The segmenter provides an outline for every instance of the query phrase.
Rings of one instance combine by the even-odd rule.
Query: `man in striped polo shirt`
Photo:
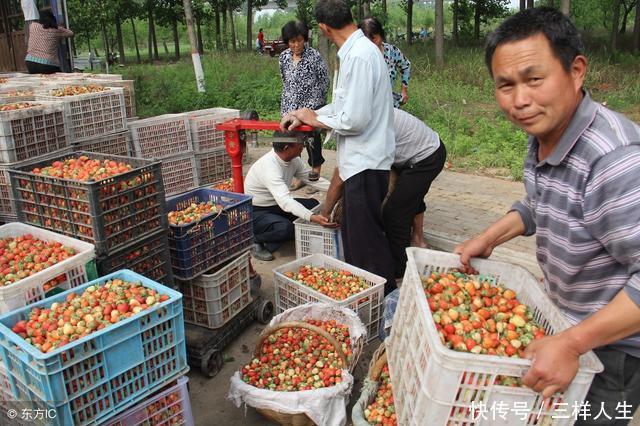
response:
[[[573,325],[567,330],[532,343],[525,352],[534,362],[522,382],[546,397],[567,388],[577,373],[580,354],[593,350],[605,366],[605,371],[595,377],[586,399],[590,405],[591,415],[584,424],[626,424],[640,402],[640,126],[593,101],[583,87],[587,66],[579,34],[569,19],[555,9],[537,8],[523,11],[505,20],[487,39],[485,60],[495,84],[496,100],[508,119],[530,134],[524,174],[526,196],[503,217],[479,235],[455,248],[463,265],[470,269],[469,259],[474,256],[487,257],[495,247],[519,235],[536,235],[537,255],[548,294]],[[609,415],[593,419],[602,409]],[[625,412],[627,419],[621,419],[620,414]]]

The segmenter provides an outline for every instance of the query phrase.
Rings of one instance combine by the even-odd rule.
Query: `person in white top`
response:
[[[343,220],[341,228],[346,262],[386,278],[385,292],[390,292],[395,286],[393,263],[388,242],[384,234],[381,207],[387,191],[390,169],[394,156],[393,102],[387,67],[381,52],[357,27],[353,20],[349,4],[344,0],[318,0],[315,7],[315,17],[323,34],[339,47],[340,70],[332,102],[316,111],[306,108],[293,111],[283,117],[280,127],[291,130],[303,123],[322,129],[332,129],[337,141],[338,177],[344,184]],[[338,185],[333,178],[331,186]],[[330,211],[324,210],[325,217]]]
[[[35,0],[21,0],[21,7],[23,12],[25,23],[24,27],[25,39],[25,45],[28,46],[28,42],[29,38],[30,30],[29,28],[32,23],[38,21],[40,17],[38,9]]]
[[[259,260],[269,261],[274,259],[273,253],[285,242],[294,239],[294,229],[293,222],[297,217],[326,226],[332,226],[324,215],[312,213],[311,209],[320,203],[314,199],[294,198],[288,190],[294,176],[308,184],[310,168],[301,160],[300,155],[304,147],[304,136],[286,135],[276,132],[274,136],[273,149],[264,155],[252,165],[245,179],[245,194],[252,195],[253,213],[254,243],[252,250],[252,255]]]

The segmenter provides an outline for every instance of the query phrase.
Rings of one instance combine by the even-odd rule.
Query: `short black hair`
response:
[[[565,71],[569,72],[574,59],[579,55],[583,55],[584,47],[578,30],[568,17],[556,9],[545,7],[527,9],[517,13],[503,21],[498,28],[488,36],[485,48],[485,62],[491,76],[493,76],[491,64],[496,49],[500,44],[519,41],[541,33],[549,42],[554,55],[560,60]]]
[[[341,29],[353,22],[353,19],[350,7],[346,0],[318,0],[315,7],[315,16],[316,20],[319,24],[322,23],[334,29]]]
[[[382,24],[376,17],[370,17],[372,18],[367,18],[361,21],[358,26],[363,32],[367,38],[372,39],[374,35],[379,35],[384,42],[385,38],[385,32]]]
[[[302,36],[305,42],[308,41],[308,28],[303,22],[299,21],[292,21],[294,20],[288,22],[283,26],[281,31],[282,39],[285,44],[288,44],[289,40],[290,40],[299,36]]]
[[[59,27],[58,26],[56,18],[53,13],[49,10],[44,10],[39,12],[40,15],[39,22],[45,29],[55,28]]]
[[[285,150],[288,146],[292,146],[299,143],[304,143],[305,132],[295,132],[297,131],[290,132],[274,131],[273,136],[274,140],[277,140],[279,138],[290,138],[295,137],[297,140],[297,142],[275,142],[277,141],[271,142],[275,152],[281,152]]]

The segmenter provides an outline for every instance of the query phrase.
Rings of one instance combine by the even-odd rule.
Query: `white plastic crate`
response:
[[[64,103],[66,117],[68,121],[69,135],[72,142],[79,142],[94,137],[126,130],[126,116],[123,89],[119,87],[109,87],[107,91],[82,94],[73,96],[56,97],[52,95],[52,90],[50,87],[36,95],[36,100],[60,101]],[[59,85],[59,89],[69,85]]]
[[[343,247],[340,228],[327,228],[301,218],[294,220],[296,255],[297,259],[313,254],[324,254],[340,260],[344,260]],[[317,206],[311,211],[316,215],[319,211],[321,206]]]
[[[224,108],[211,108],[208,109],[193,111],[186,113],[189,120],[194,150],[198,153],[207,152],[225,147],[224,136],[224,132],[215,129],[216,124],[224,122],[239,117],[239,110]]]
[[[128,127],[131,133],[131,138],[133,153],[136,157],[145,158],[156,158],[161,159],[185,154],[193,151],[188,116],[184,113],[178,114],[167,114],[128,122]]]
[[[9,85],[3,85],[0,89],[0,103],[9,103],[18,102],[33,101],[35,98],[35,90],[29,85],[16,83]]]
[[[543,401],[541,395],[525,387],[508,387],[495,383],[499,376],[522,378],[531,364],[531,360],[459,352],[448,349],[440,341],[421,282],[421,276],[427,276],[432,272],[446,272],[460,267],[459,255],[424,249],[409,248],[407,267],[390,337],[386,344],[399,424],[408,425],[497,425],[570,425],[574,421],[570,418],[562,419],[562,410],[584,400],[595,374],[602,370],[602,364],[591,351],[580,358],[580,369],[572,384],[564,393]],[[569,323],[545,293],[533,275],[523,268],[512,264],[474,258],[472,265],[481,275],[492,277],[518,294],[518,300],[530,307],[536,321],[544,328],[547,335],[553,334],[569,327]],[[490,409],[499,405],[506,407],[506,416],[492,415]],[[486,409],[484,417],[477,412],[483,405]],[[521,415],[524,406],[527,410],[523,420]]]
[[[135,91],[135,84],[134,80],[120,80],[97,78],[87,78],[85,82],[105,87],[122,87],[125,103],[126,117],[131,118],[136,116]]]
[[[224,147],[219,149],[204,153],[197,153],[195,155],[198,173],[199,186],[209,186],[220,182],[230,178],[232,175],[232,169],[231,160]]]
[[[288,263],[273,269],[275,290],[276,312],[280,313],[290,308],[310,302],[323,302],[338,306],[350,308],[357,313],[367,330],[368,342],[377,338],[379,324],[382,318],[385,279],[374,274],[323,254],[313,254]],[[301,267],[307,265],[348,271],[356,276],[364,278],[371,287],[342,301],[335,300],[305,285],[287,277],[284,273],[291,272],[297,273]]]
[[[194,426],[194,421],[188,391],[188,377],[184,376],[177,379],[175,384],[141,402],[135,407],[128,410],[114,419],[107,422],[106,426],[138,426],[157,425],[176,426],[180,425],[189,426]]]
[[[72,144],[74,149],[78,151],[95,152],[103,154],[125,156],[130,156],[130,139],[129,132],[127,130],[111,134],[100,136],[76,143]]]
[[[74,248],[77,252],[74,256],[32,275],[7,286],[0,286],[0,315],[43,299],[46,293],[45,284],[64,274],[64,279],[56,287],[66,290],[83,284],[94,277],[88,277],[87,264],[95,258],[94,245],[43,229],[17,222],[13,222],[0,226],[0,238],[13,237],[29,234],[36,238],[47,241],[56,241],[68,247]]]
[[[12,163],[31,159],[67,148],[69,144],[67,120],[65,116],[64,104],[58,101],[33,101],[34,106],[29,108],[0,112],[0,163]]]
[[[176,280],[179,284],[179,289],[183,296],[183,305],[185,322],[216,329],[223,326],[252,301],[249,279],[249,253],[245,252],[225,265],[215,270],[190,280]]]
[[[194,154],[188,154],[162,159],[162,173],[165,192],[166,196],[176,195],[198,187],[198,177],[195,158]]]

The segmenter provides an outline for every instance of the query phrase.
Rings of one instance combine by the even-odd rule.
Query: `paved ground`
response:
[[[458,243],[478,233],[506,212],[511,204],[523,196],[523,187],[520,183],[479,176],[444,171],[434,183],[426,199],[427,211],[424,230],[428,243],[435,248],[449,251]],[[270,425],[253,408],[237,408],[226,399],[230,376],[241,366],[248,361],[257,339],[264,326],[254,323],[224,351],[227,361],[221,372],[213,379],[206,378],[197,371],[190,371],[190,393],[193,412],[197,425]],[[541,275],[535,259],[535,242],[533,238],[519,237],[495,251],[493,258],[506,260],[525,266],[535,274]],[[277,253],[275,261],[269,262],[254,261],[254,265],[263,278],[263,294],[273,300],[272,268],[295,259],[295,246],[291,243]],[[361,379],[367,371],[370,358],[378,343],[368,345],[355,373],[356,381],[352,395],[352,404],[360,394]],[[335,165],[335,151],[324,151],[327,160],[321,174],[328,178]],[[253,162],[269,148],[261,147],[251,150],[250,157]],[[302,188],[297,192],[303,195],[321,198],[321,193],[307,195],[307,188]],[[640,426],[640,415],[636,415],[632,425]]]

